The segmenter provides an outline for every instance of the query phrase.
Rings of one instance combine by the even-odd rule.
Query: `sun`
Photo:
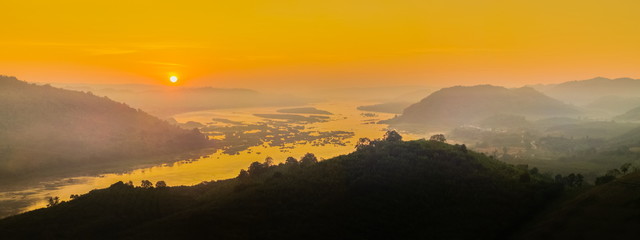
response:
[[[178,81],[178,77],[176,76],[172,76],[169,78],[170,82],[175,83]]]

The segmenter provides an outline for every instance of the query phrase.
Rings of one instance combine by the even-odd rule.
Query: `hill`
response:
[[[90,93],[66,90],[44,85],[29,84],[12,77],[0,76],[0,141],[0,180],[15,177],[26,177],[30,174],[44,174],[62,169],[69,171],[80,167],[87,168],[91,166],[114,164],[125,164],[133,158],[183,152],[208,146],[209,142],[198,130],[185,130],[163,121],[140,110],[134,109],[122,103],[115,102],[107,98],[94,96]]]
[[[640,127],[636,127],[629,130],[615,137],[610,139],[607,146],[609,149],[616,150],[623,150],[627,153],[632,150],[636,153],[639,147],[640,149]]]
[[[292,158],[277,166],[256,162],[234,179],[204,183],[190,187],[173,187],[143,188],[117,183],[106,189],[96,190],[68,202],[0,220],[0,235],[9,238],[124,238],[141,239],[164,238],[278,239],[492,239],[505,238],[531,215],[560,193],[560,189],[550,178],[522,168],[517,168],[468,150],[462,145],[451,145],[436,141],[419,140],[403,142],[392,134],[384,140],[363,141],[353,153],[318,162],[312,154],[307,154],[299,161]]]
[[[406,108],[401,115],[386,122],[395,126],[410,125],[434,129],[441,128],[449,128],[471,123],[499,114],[516,115],[535,118],[575,115],[579,113],[576,108],[549,97],[529,87],[510,89],[502,87],[487,85],[479,85],[470,87],[459,86],[441,89],[418,102]]]
[[[640,226],[640,178],[640,172],[636,172],[614,181],[593,188],[561,203],[553,208],[520,233],[516,239],[631,239],[637,237]]]
[[[635,122],[640,121],[640,107],[636,107],[628,111],[623,114],[614,117],[614,120],[621,121],[626,121]]]

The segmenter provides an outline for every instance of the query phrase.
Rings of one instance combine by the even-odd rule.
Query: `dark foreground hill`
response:
[[[193,149],[202,148],[208,144],[206,137],[196,130],[185,130],[163,121],[140,110],[134,109],[124,104],[83,92],[73,91],[27,83],[12,77],[0,76],[0,180],[21,176],[32,173],[44,173],[61,169],[68,171],[75,168],[118,162],[123,163],[134,158],[182,152]]]
[[[0,236],[6,239],[18,238],[111,239],[115,238],[136,239],[360,239],[501,239],[507,237],[552,199],[561,192],[561,188],[546,177],[522,168],[516,168],[475,152],[469,151],[462,145],[450,145],[442,142],[422,140],[403,142],[394,137],[386,140],[364,141],[355,152],[319,162],[309,153],[298,162],[292,158],[277,166],[256,162],[234,179],[204,183],[190,187],[143,188],[117,183],[106,189],[95,190],[72,201],[0,220]]]
[[[410,125],[431,128],[449,128],[471,123],[499,114],[518,115],[535,118],[566,116],[575,115],[579,112],[576,108],[549,97],[529,87],[510,89],[502,87],[487,85],[467,87],[460,86],[442,89],[433,93],[419,102],[407,107],[399,117],[386,121],[394,126]]]
[[[640,172],[635,172],[619,179],[593,188],[556,206],[537,220],[519,235],[517,239],[592,239],[596,240],[603,239],[638,239],[640,226]]]

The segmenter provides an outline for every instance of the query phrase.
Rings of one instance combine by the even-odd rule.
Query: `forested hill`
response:
[[[124,104],[83,92],[73,91],[56,88],[46,85],[42,86],[20,81],[13,77],[0,76],[0,180],[33,172],[44,172],[62,168],[85,167],[92,164],[104,164],[105,162],[130,161],[130,158],[181,152],[191,149],[202,148],[208,144],[206,137],[196,130],[184,130],[163,121],[142,111],[131,108]]]
[[[354,153],[318,162],[312,154],[305,155],[300,161],[290,157],[283,164],[272,166],[269,158],[263,163],[256,162],[234,179],[204,183],[190,187],[136,187],[121,182],[45,209],[38,210],[0,220],[0,236],[11,238],[111,239],[115,238],[136,239],[183,239],[187,238],[210,239],[501,239],[507,237],[533,214],[561,192],[561,188],[550,179],[525,168],[516,168],[467,149],[464,145],[450,145],[442,142],[422,140],[402,141],[398,134],[389,134],[384,140],[362,140]]]
[[[572,239],[596,240],[605,239],[637,239],[640,226],[640,172],[634,169],[634,172],[607,183],[592,188],[564,201],[543,214],[535,221],[518,234],[518,239],[547,239],[551,240]]]

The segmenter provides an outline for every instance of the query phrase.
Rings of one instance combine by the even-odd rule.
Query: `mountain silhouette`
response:
[[[460,86],[445,88],[433,93],[419,102],[407,107],[400,116],[385,122],[395,126],[410,125],[434,129],[441,128],[449,128],[472,123],[498,114],[518,115],[536,118],[578,115],[579,110],[575,107],[563,103],[547,96],[531,88],[527,87],[510,89],[502,87],[487,85],[479,85],[468,87]]]

